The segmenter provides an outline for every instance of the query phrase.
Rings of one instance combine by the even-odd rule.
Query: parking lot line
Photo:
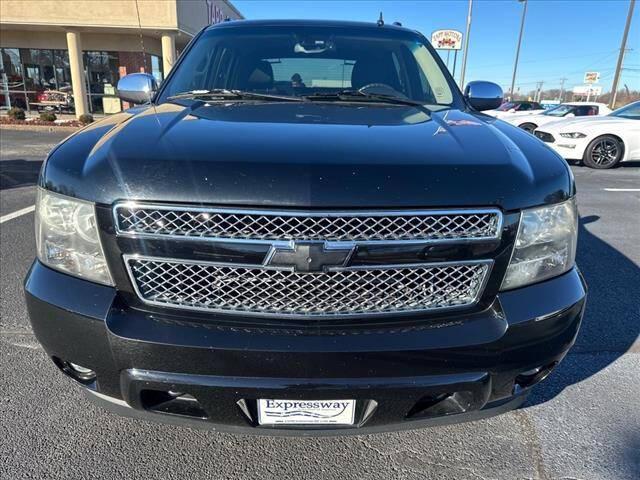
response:
[[[35,210],[35,205],[30,206],[8,214],[0,217],[0,224],[13,219],[32,212]]]
[[[640,192],[640,188],[604,188],[605,191],[616,192]]]

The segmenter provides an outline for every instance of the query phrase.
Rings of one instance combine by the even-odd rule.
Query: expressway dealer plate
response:
[[[260,425],[318,425],[322,424],[341,425],[354,425],[355,400],[294,400],[258,399],[258,421]]]

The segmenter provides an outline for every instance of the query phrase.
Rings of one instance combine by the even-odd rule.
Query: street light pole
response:
[[[612,86],[612,100],[610,106],[611,109],[614,109],[617,95],[618,85],[622,68],[623,61],[626,49],[626,45],[629,31],[634,8],[635,0],[631,0],[630,3],[621,45],[616,67],[614,78]]]
[[[466,70],[466,66],[468,58],[469,39],[471,26],[472,14],[472,8],[473,0],[469,0],[468,7],[467,24],[466,26],[465,41],[461,71],[460,82],[460,88],[463,89],[464,87],[464,83]],[[455,63],[454,66],[455,69]]]
[[[527,0],[518,0],[519,2],[523,2],[524,4],[521,20],[520,30],[519,35],[513,72],[511,87],[510,91],[511,99],[513,99],[514,90],[515,86],[516,75],[518,63],[521,44],[523,33],[525,19],[527,7]]]

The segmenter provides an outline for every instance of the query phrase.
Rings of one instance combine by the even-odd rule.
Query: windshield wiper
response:
[[[316,101],[370,102],[375,102],[393,104],[414,106],[422,109],[431,114],[431,110],[426,107],[424,103],[406,98],[403,98],[392,95],[367,93],[356,90],[344,90],[333,93],[316,93],[301,97],[267,94],[253,92],[233,89],[213,89],[211,90],[195,90],[184,92],[168,97],[167,100],[188,99],[197,99],[201,98],[227,100],[255,100],[274,101],[293,102]]]
[[[210,90],[195,90],[184,92],[168,97],[167,100],[188,99],[193,99],[202,98],[228,100],[226,99],[249,100],[282,101],[300,102],[305,101],[298,97],[287,96],[267,94],[263,94],[254,92],[232,89],[214,89]]]
[[[306,99],[312,101],[342,101],[349,102],[353,101],[358,102],[375,102],[413,106],[421,108],[431,113],[424,103],[406,98],[403,98],[392,95],[382,94],[367,93],[357,90],[344,90],[334,93],[316,93],[303,97]]]

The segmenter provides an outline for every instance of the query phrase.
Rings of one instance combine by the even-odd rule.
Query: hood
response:
[[[358,106],[327,103],[248,103],[208,104],[199,100],[131,110],[105,119],[75,134],[49,155],[40,184],[54,191],[103,204],[125,199],[146,201],[239,206],[268,206],[314,208],[367,208],[483,206],[498,206],[510,210],[563,200],[572,194],[572,181],[564,161],[535,138],[517,128],[484,115],[448,110],[430,114],[414,107],[379,105]]]

